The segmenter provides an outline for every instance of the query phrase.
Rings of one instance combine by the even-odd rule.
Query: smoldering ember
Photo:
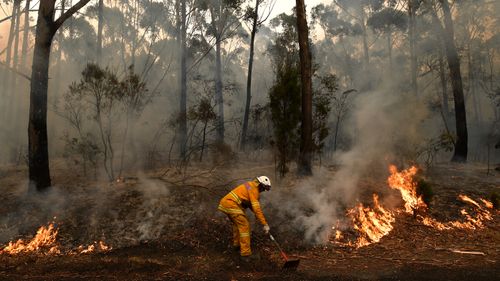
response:
[[[498,280],[500,271],[500,1],[490,0],[153,0],[149,1],[129,0],[0,0],[0,276],[0,280],[476,280]]]

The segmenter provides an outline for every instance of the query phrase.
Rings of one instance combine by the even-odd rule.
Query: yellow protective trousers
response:
[[[241,214],[227,214],[232,223],[233,235],[233,246],[237,247],[238,245],[240,248],[240,256],[248,256],[252,254],[251,249],[250,228],[250,224],[246,216]]]

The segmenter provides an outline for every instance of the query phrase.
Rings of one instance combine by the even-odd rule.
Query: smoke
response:
[[[360,181],[366,177],[377,178],[379,174],[386,174],[388,165],[394,161],[401,160],[401,153],[412,149],[412,144],[421,142],[423,121],[427,115],[425,107],[417,102],[408,102],[408,97],[388,86],[383,89],[360,94],[355,100],[352,114],[344,126],[354,141],[351,149],[337,153],[335,157],[339,169],[333,172],[325,168],[321,168],[314,172],[314,177],[300,180],[295,183],[295,188],[292,196],[283,192],[274,196],[272,202],[287,202],[277,208],[294,218],[296,224],[301,226],[304,230],[304,236],[306,240],[315,243],[321,243],[327,241],[333,226],[345,219],[345,207],[352,207],[363,190]]]

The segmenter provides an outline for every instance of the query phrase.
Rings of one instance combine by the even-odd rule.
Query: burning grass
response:
[[[396,213],[403,213],[414,216],[424,225],[440,230],[464,229],[473,230],[483,228],[485,222],[493,220],[492,212],[493,210],[493,203],[482,198],[478,200],[481,204],[464,194],[459,194],[458,199],[472,207],[472,211],[463,208],[459,211],[463,219],[445,222],[441,222],[427,215],[428,207],[422,198],[422,196],[417,194],[417,183],[415,179],[418,169],[414,166],[399,172],[395,165],[389,166],[390,175],[387,180],[389,188],[399,191],[404,203],[404,209],[389,210],[381,205],[377,194],[373,194],[373,207],[365,206],[360,202],[356,207],[348,210],[346,215],[352,223],[351,228],[356,231],[357,237],[354,241],[345,238],[342,232],[337,229],[331,241],[340,245],[359,248],[370,244],[379,242],[381,238],[390,233],[393,228],[393,224],[396,219]],[[417,213],[417,210],[422,210],[423,214]]]
[[[96,242],[87,246],[80,245],[75,250],[62,250],[61,245],[57,242],[58,228],[55,222],[51,222],[46,226],[42,226],[38,229],[36,235],[31,240],[27,241],[20,239],[15,242],[9,242],[7,246],[0,250],[0,254],[14,255],[23,254],[59,255],[62,254],[84,254],[94,252],[105,252],[111,250],[111,247],[107,245],[102,241]]]

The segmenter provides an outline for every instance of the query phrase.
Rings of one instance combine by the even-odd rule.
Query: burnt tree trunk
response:
[[[313,144],[312,141],[312,81],[311,77],[312,73],[311,60],[311,54],[309,48],[308,30],[304,0],[296,0],[296,8],[298,33],[301,75],[302,97],[302,111],[301,134],[301,139],[299,160],[298,167],[298,173],[302,175],[312,175],[312,169],[311,165]]]
[[[442,7],[444,18],[444,40],[446,53],[450,74],[454,99],[456,124],[457,141],[456,139],[454,154],[451,161],[456,162],[467,162],[468,146],[468,138],[466,114],[462,78],[460,68],[460,63],[458,53],[455,45],[453,23],[450,10],[449,5],[447,0],[440,0]]]
[[[242,128],[242,132],[240,148],[244,151],[247,137],[248,124],[251,98],[252,74],[253,70],[254,50],[255,36],[257,31],[258,23],[258,10],[261,0],[255,0],[255,8],[253,16],[253,21],[251,33],[250,48],[248,69],[247,82],[247,86],[246,90],[247,94]]]
[[[28,126],[28,138],[29,148],[28,148],[30,189],[35,189],[41,191],[45,190],[51,186],[48,152],[47,127],[47,106],[48,76],[50,56],[50,50],[53,38],[56,32],[65,20],[71,16],[82,7],[87,4],[90,0],[81,0],[54,22],[55,0],[41,0],[39,6],[34,50],[31,79],[29,119]]]

